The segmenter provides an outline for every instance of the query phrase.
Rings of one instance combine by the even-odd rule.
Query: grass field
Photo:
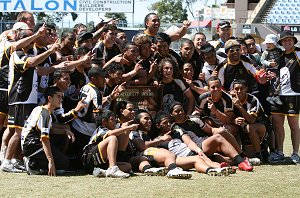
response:
[[[255,167],[254,172],[243,172],[239,171],[235,174],[227,177],[211,177],[204,174],[193,173],[192,179],[188,180],[168,179],[165,177],[149,177],[140,175],[132,177],[128,179],[97,178],[89,175],[63,176],[54,177],[42,176],[29,176],[25,173],[17,174],[11,174],[0,172],[0,197],[94,197],[186,197],[300,197],[300,165],[263,165]],[[288,157],[291,152],[291,143],[289,130],[285,130],[287,131],[285,143],[285,153]]]

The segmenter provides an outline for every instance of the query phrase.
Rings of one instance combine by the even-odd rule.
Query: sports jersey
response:
[[[162,81],[162,90],[159,91],[162,92],[158,95],[162,96],[162,100],[160,101],[157,102],[159,102],[158,106],[161,107],[162,107],[163,110],[168,112],[170,105],[175,101],[177,101],[181,103],[184,103],[184,94],[189,88],[182,80],[178,79],[175,79],[169,83],[163,83]]]
[[[36,56],[36,53],[32,50],[27,51],[29,52],[25,52],[20,49],[13,52],[10,59],[9,68],[9,85],[8,90],[9,94],[8,103],[9,105],[20,104],[38,104],[38,77],[36,69],[34,67],[30,67],[27,63],[30,57]]]
[[[11,45],[12,47],[12,43],[6,39],[2,39],[2,40],[0,43],[0,90],[5,91],[9,90],[8,89],[8,86],[9,60],[11,56],[12,50]]]
[[[300,48],[296,47],[295,46],[294,50],[289,53],[284,53],[280,59],[280,63],[279,67],[280,71],[280,84],[281,88],[280,91],[280,95],[285,96],[291,96],[300,95]]]
[[[22,150],[26,150],[28,146],[32,146],[34,145],[37,151],[40,148],[42,148],[42,144],[41,139],[44,138],[49,138],[50,130],[52,124],[52,120],[51,116],[50,111],[43,107],[44,106],[39,106],[35,108],[34,108],[32,112],[26,122],[22,130],[21,136],[21,140]]]
[[[255,96],[251,94],[247,94],[247,96],[246,100],[242,105],[245,110],[251,115],[256,117],[256,122],[259,123],[264,123],[266,119],[268,119],[259,101]],[[242,115],[239,110],[235,107],[234,110],[235,116],[238,117],[242,117]]]
[[[92,49],[93,53],[95,53],[95,59],[104,60],[106,64],[106,62],[107,62],[117,55],[121,54],[121,52],[118,46],[115,44],[110,48],[106,47],[102,40],[100,42],[96,44],[96,46]]]
[[[77,118],[77,114],[76,114],[74,109],[73,109],[70,111],[66,113],[64,113],[64,109],[61,105],[61,107],[55,109],[53,113],[52,114],[53,118],[53,122],[55,123],[59,123],[64,124],[68,123]]]
[[[211,111],[208,107],[208,100],[211,100],[215,106],[220,112],[225,113],[229,112],[233,112],[234,105],[233,104],[232,99],[230,95],[223,91],[221,91],[222,93],[222,95],[219,101],[212,101],[211,93],[209,92],[205,93],[201,95],[200,96],[198,100],[198,108],[202,111],[201,113],[201,117],[208,117],[214,121],[218,126],[225,125],[220,120],[213,115]]]
[[[207,81],[211,76],[213,71],[219,71],[220,69],[224,64],[223,64],[226,59],[218,55],[216,55],[217,63],[217,65],[210,65],[206,62],[205,62],[203,67],[202,69],[202,73],[206,74],[205,75],[205,80]]]
[[[104,127],[98,127],[94,132],[89,142],[89,144],[99,143],[107,137],[109,129],[108,129]]]
[[[237,64],[233,65],[228,62],[219,70],[218,76],[221,82],[221,83],[227,91],[231,90],[233,86],[233,81],[236,80],[242,80],[246,81],[246,84],[248,88],[248,92],[250,93],[257,92],[258,87],[257,82],[255,78],[257,71],[255,67],[251,64],[250,63],[243,60],[240,60]]]
[[[45,102],[43,96],[45,92],[49,85],[50,80],[50,76],[48,73],[47,75],[39,76],[38,77],[38,102],[39,104],[43,104]],[[40,67],[51,67],[52,64],[56,61],[56,57],[53,55],[48,56],[43,62],[38,65]],[[41,54],[47,51],[49,49],[46,47],[42,47],[38,46],[35,44],[31,50],[32,50],[35,55],[36,56]]]
[[[96,114],[100,112],[102,109],[102,94],[100,90],[94,85],[90,83],[88,83],[88,84],[82,87],[80,91],[80,97],[79,99],[85,98],[84,102],[88,105],[78,113],[78,118],[73,121],[72,123],[72,127],[77,130],[77,131],[89,136],[93,136],[92,135],[96,129],[96,120],[94,116],[94,112]]]

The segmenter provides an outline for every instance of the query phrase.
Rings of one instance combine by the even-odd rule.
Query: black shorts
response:
[[[92,173],[94,168],[97,167],[104,169],[107,169],[108,167],[108,163],[107,159],[104,159],[101,152],[98,147],[98,144],[96,143],[88,145],[84,148],[83,156],[82,154],[81,161],[83,166],[86,171],[90,174]]]
[[[9,105],[8,110],[8,126],[12,128],[23,128],[25,123],[27,119],[30,115],[32,111],[37,105],[35,104],[17,104],[13,105]]]
[[[280,98],[283,104],[281,105],[272,106],[271,109],[272,114],[276,114],[293,115],[297,115],[299,114],[300,106],[300,96],[280,96]]]
[[[8,111],[8,92],[6,91],[0,90],[0,114],[5,115],[7,115]]]

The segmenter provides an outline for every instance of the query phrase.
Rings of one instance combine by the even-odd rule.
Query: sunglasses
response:
[[[240,51],[240,48],[231,48],[233,49],[229,49],[230,54],[231,53],[238,52]]]

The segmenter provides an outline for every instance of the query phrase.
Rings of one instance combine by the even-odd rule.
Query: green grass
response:
[[[0,172],[0,197],[95,197],[300,197],[300,166],[292,165],[262,165],[255,167],[254,172],[243,172],[239,171],[235,174],[227,177],[211,177],[204,174],[193,173],[192,179],[188,180],[168,179],[165,177],[149,177],[139,174],[128,179],[98,178],[88,175],[64,176],[53,177],[43,176],[29,176],[25,173],[17,174],[12,174]],[[289,130],[286,130],[285,152],[288,157],[292,149]]]

